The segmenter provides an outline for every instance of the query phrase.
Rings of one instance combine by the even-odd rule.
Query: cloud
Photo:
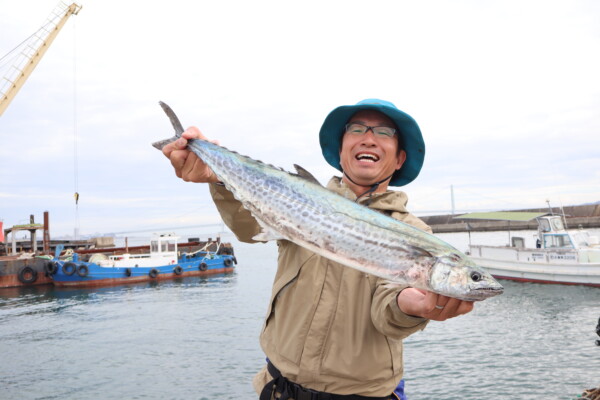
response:
[[[427,144],[426,164],[418,179],[402,189],[409,193],[411,211],[450,210],[450,185],[454,186],[456,206],[467,209],[490,209],[544,206],[547,197],[573,203],[597,202],[599,142],[600,53],[589,50],[600,46],[599,5],[593,1],[543,1],[520,2],[436,1],[424,3],[382,0],[370,3],[347,1],[289,3],[274,1],[210,3],[175,0],[168,2],[86,1],[78,16],[72,16],[0,121],[0,194],[0,217],[8,225],[50,209],[54,233],[71,233],[78,219],[82,232],[111,232],[143,227],[215,221],[219,219],[204,186],[179,182],[166,159],[149,144],[172,134],[172,127],[156,103],[161,99],[172,106],[185,126],[196,125],[208,136],[231,149],[290,171],[294,163],[304,166],[324,184],[335,171],[322,160],[317,134],[326,115],[335,107],[371,97],[387,98],[418,120]],[[54,0],[38,0],[31,2],[0,3],[0,54],[12,48],[38,28],[55,5]],[[81,196],[77,214],[72,196],[76,190]]]

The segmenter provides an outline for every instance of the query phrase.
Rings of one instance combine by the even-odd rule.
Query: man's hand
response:
[[[174,142],[167,145],[162,149],[164,155],[169,158],[177,176],[187,182],[210,183],[215,183],[219,181],[217,177],[211,169],[191,151],[186,148],[189,139],[196,139],[209,140],[195,127],[191,127],[182,133],[182,137]],[[210,142],[218,144],[215,140]]]
[[[404,288],[397,297],[399,309],[406,314],[432,320],[441,321],[468,313],[473,310],[474,304],[472,301],[464,301],[423,290],[414,288]]]

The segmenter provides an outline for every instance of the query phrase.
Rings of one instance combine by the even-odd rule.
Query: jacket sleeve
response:
[[[209,184],[210,192],[214,202],[224,222],[235,235],[239,241],[249,243],[258,243],[252,238],[256,235],[261,232],[261,228],[256,220],[247,209],[243,207],[242,203],[235,199],[232,193],[223,186],[215,184]]]
[[[402,339],[417,331],[424,329],[429,320],[419,317],[410,316],[402,312],[399,307],[397,301],[398,293],[409,286],[405,285],[400,285],[382,279],[378,279],[371,307],[371,318],[374,325],[379,332],[389,337],[397,339]]]

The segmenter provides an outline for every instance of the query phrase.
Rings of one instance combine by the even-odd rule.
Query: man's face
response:
[[[376,135],[371,129],[363,134],[356,134],[348,131],[344,133],[340,153],[340,162],[344,171],[352,180],[361,185],[370,185],[380,181],[391,175],[394,171],[400,169],[406,158],[405,150],[398,151],[398,139],[395,135],[389,138],[384,135]],[[356,123],[373,127],[395,127],[391,119],[379,112],[370,110],[356,112],[347,124]]]

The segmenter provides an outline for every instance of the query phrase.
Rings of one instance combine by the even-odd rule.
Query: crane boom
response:
[[[81,8],[81,6],[75,3],[68,5],[61,3],[51,14],[46,24],[39,29],[25,41],[14,50],[20,50],[14,55],[11,70],[2,80],[0,84],[0,116],[2,115],[37,65],[64,25],[71,15],[77,15]]]

